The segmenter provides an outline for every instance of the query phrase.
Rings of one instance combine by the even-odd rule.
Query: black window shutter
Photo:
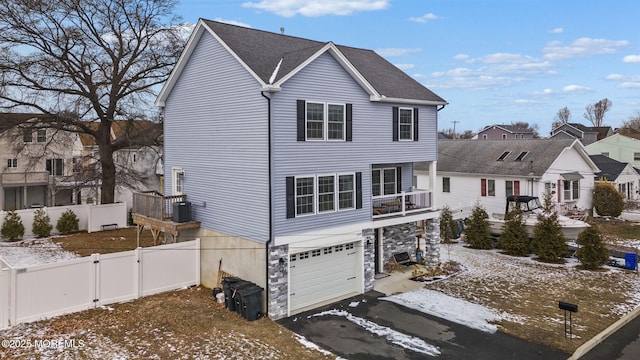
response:
[[[346,141],[352,141],[352,104],[346,104],[346,122],[345,126],[346,136]]]
[[[356,209],[361,209],[362,207],[362,173],[360,172],[356,172]]]
[[[303,100],[297,100],[297,141],[305,141],[305,122],[306,118],[305,113],[305,101]]]
[[[413,141],[418,141],[418,122],[419,124],[418,117],[418,108],[414,108],[413,111],[413,122],[414,134]]]
[[[398,167],[396,168],[397,186],[397,193],[403,192],[402,191],[402,167]]]
[[[286,218],[295,218],[295,187],[294,178],[295,177],[291,176],[286,178]]]
[[[393,122],[392,120],[393,130],[393,141],[398,141],[399,139],[399,133],[398,135],[399,129],[399,108],[397,107],[392,107],[392,114]]]

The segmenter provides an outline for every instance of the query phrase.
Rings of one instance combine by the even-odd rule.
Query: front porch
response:
[[[157,193],[153,192],[151,193],[133,193],[133,199],[132,218],[136,226],[137,239],[139,244],[140,235],[147,226],[150,230],[154,240],[154,245],[157,243],[160,233],[164,233],[172,237],[172,242],[175,243],[181,230],[200,228],[200,222],[191,220],[190,209],[188,216],[189,221],[182,221],[182,219],[175,219],[180,221],[174,221],[174,204],[179,203],[186,203],[186,195],[168,196],[163,196]]]

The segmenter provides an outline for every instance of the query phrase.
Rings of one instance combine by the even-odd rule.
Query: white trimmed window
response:
[[[64,175],[64,163],[63,159],[57,158],[59,159],[46,159],[45,167],[49,174],[49,175],[60,176]]]
[[[344,141],[346,137],[345,131],[346,129],[345,104],[339,104],[316,102],[306,102],[306,118],[305,122],[306,126],[306,140],[311,141],[315,140],[322,141]]]
[[[303,215],[312,214],[315,212],[314,201],[314,183],[315,177],[297,177],[296,180],[295,186],[296,216]]]
[[[579,180],[569,181],[565,180],[564,183],[564,200],[566,201],[577,200],[579,197]]]
[[[398,123],[399,129],[398,128],[399,138],[400,141],[413,141],[413,136],[414,132],[413,127],[414,120],[413,119],[413,108],[399,108],[399,119]]]
[[[46,142],[46,129],[38,129],[37,132],[37,142],[40,143]]]
[[[184,193],[184,173],[185,175],[183,168],[172,168],[172,194],[175,195],[183,195]]]
[[[355,174],[344,174],[342,175],[338,175],[338,198],[339,210],[351,209],[355,209]]]
[[[378,169],[372,169],[372,196],[388,195],[397,194],[397,168],[380,168]]]
[[[342,173],[340,174],[333,174],[311,175],[295,177],[294,187],[295,211],[295,217],[320,213],[326,213],[354,209],[356,208],[356,173]]]
[[[7,163],[7,167],[10,168],[17,168],[18,166],[18,159],[16,158],[12,158],[14,159],[8,159]]]

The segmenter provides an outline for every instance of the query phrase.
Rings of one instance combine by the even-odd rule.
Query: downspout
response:
[[[269,251],[273,236],[273,219],[272,196],[272,151],[271,116],[271,101],[270,97],[265,95],[264,91],[261,91],[261,95],[267,100],[268,108],[268,170],[269,210],[269,232],[267,241],[265,244],[265,253],[266,257],[265,268],[265,283],[267,298],[265,310],[265,314],[269,314],[269,263],[270,265],[269,256]]]
[[[442,104],[440,108],[437,108],[437,112],[438,112],[443,109],[444,109],[447,104]]]

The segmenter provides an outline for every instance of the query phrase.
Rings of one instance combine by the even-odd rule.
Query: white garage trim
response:
[[[289,315],[319,306],[330,301],[346,298],[355,294],[362,292],[363,275],[364,269],[362,262],[362,241],[357,241],[289,254]]]

